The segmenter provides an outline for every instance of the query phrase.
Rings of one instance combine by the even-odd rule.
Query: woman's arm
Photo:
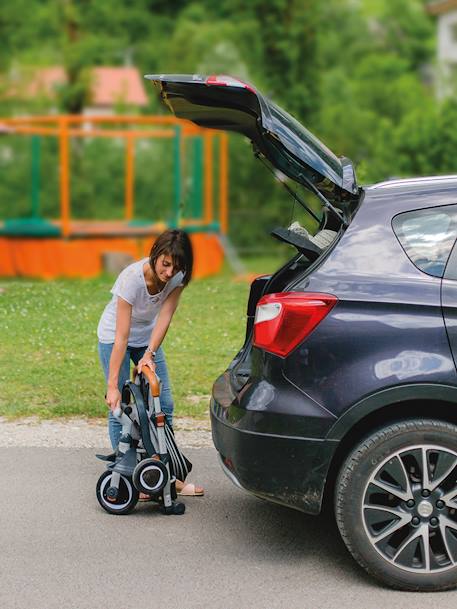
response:
[[[119,373],[127,348],[131,322],[132,306],[126,301],[118,296],[117,304],[115,340],[110,359],[109,372],[107,384],[107,390],[106,401],[112,412],[120,405],[121,395],[118,387]]]
[[[161,308],[155,325],[152,331],[148,347],[152,351],[157,351],[161,344],[167,332],[173,316],[177,308],[181,294],[184,288],[182,287],[177,287],[168,295]],[[155,372],[155,365],[152,356],[150,352],[146,352],[138,363],[138,372],[141,372],[142,365],[148,365]]]

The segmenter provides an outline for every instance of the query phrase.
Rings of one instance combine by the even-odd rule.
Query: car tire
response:
[[[411,419],[390,424],[372,433],[353,449],[340,470],[335,487],[335,508],[336,520],[343,540],[356,561],[368,572],[389,586],[397,589],[413,591],[436,591],[457,587],[457,426],[437,420]]]

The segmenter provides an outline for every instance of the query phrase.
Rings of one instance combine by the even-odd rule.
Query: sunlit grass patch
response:
[[[25,280],[0,280],[0,415],[9,417],[22,416],[37,416],[41,417],[72,416],[100,417],[107,413],[103,398],[105,391],[104,380],[98,359],[96,330],[99,317],[110,296],[109,291],[114,280],[111,276],[93,280],[64,280],[48,282]],[[243,343],[245,330],[245,313],[249,284],[244,281],[236,281],[227,270],[219,276],[192,282],[185,290],[164,344],[171,379],[176,415],[202,417],[207,416],[209,397],[214,379],[222,373]],[[258,259],[249,262],[249,270],[255,272],[268,272],[278,266],[274,259]]]

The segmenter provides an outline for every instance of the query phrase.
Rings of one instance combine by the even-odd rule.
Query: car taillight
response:
[[[223,86],[227,86],[243,88],[255,93],[255,89],[250,85],[244,82],[239,79],[226,75],[210,75],[206,80],[206,85]]]
[[[325,317],[336,303],[338,299],[333,295],[317,293],[295,292],[285,292],[265,295],[258,301],[254,323],[254,335],[253,344],[269,352],[285,357],[301,342],[308,336],[311,332]]]

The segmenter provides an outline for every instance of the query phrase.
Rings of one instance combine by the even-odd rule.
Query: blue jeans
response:
[[[161,407],[167,418],[168,423],[172,426],[173,409],[174,407],[166,363],[165,356],[161,347],[157,351],[155,356],[156,372],[162,383],[160,398]],[[136,365],[143,355],[145,351],[146,347],[136,347],[128,346],[126,352],[125,356],[120,368],[118,386],[121,392],[124,384],[130,377],[130,359]],[[114,343],[107,344],[98,342],[98,349],[100,360],[104,373],[106,382],[108,380],[110,359]],[[108,427],[109,435],[113,450],[117,447],[121,433],[122,427],[118,420],[114,417],[111,411],[109,412]]]

